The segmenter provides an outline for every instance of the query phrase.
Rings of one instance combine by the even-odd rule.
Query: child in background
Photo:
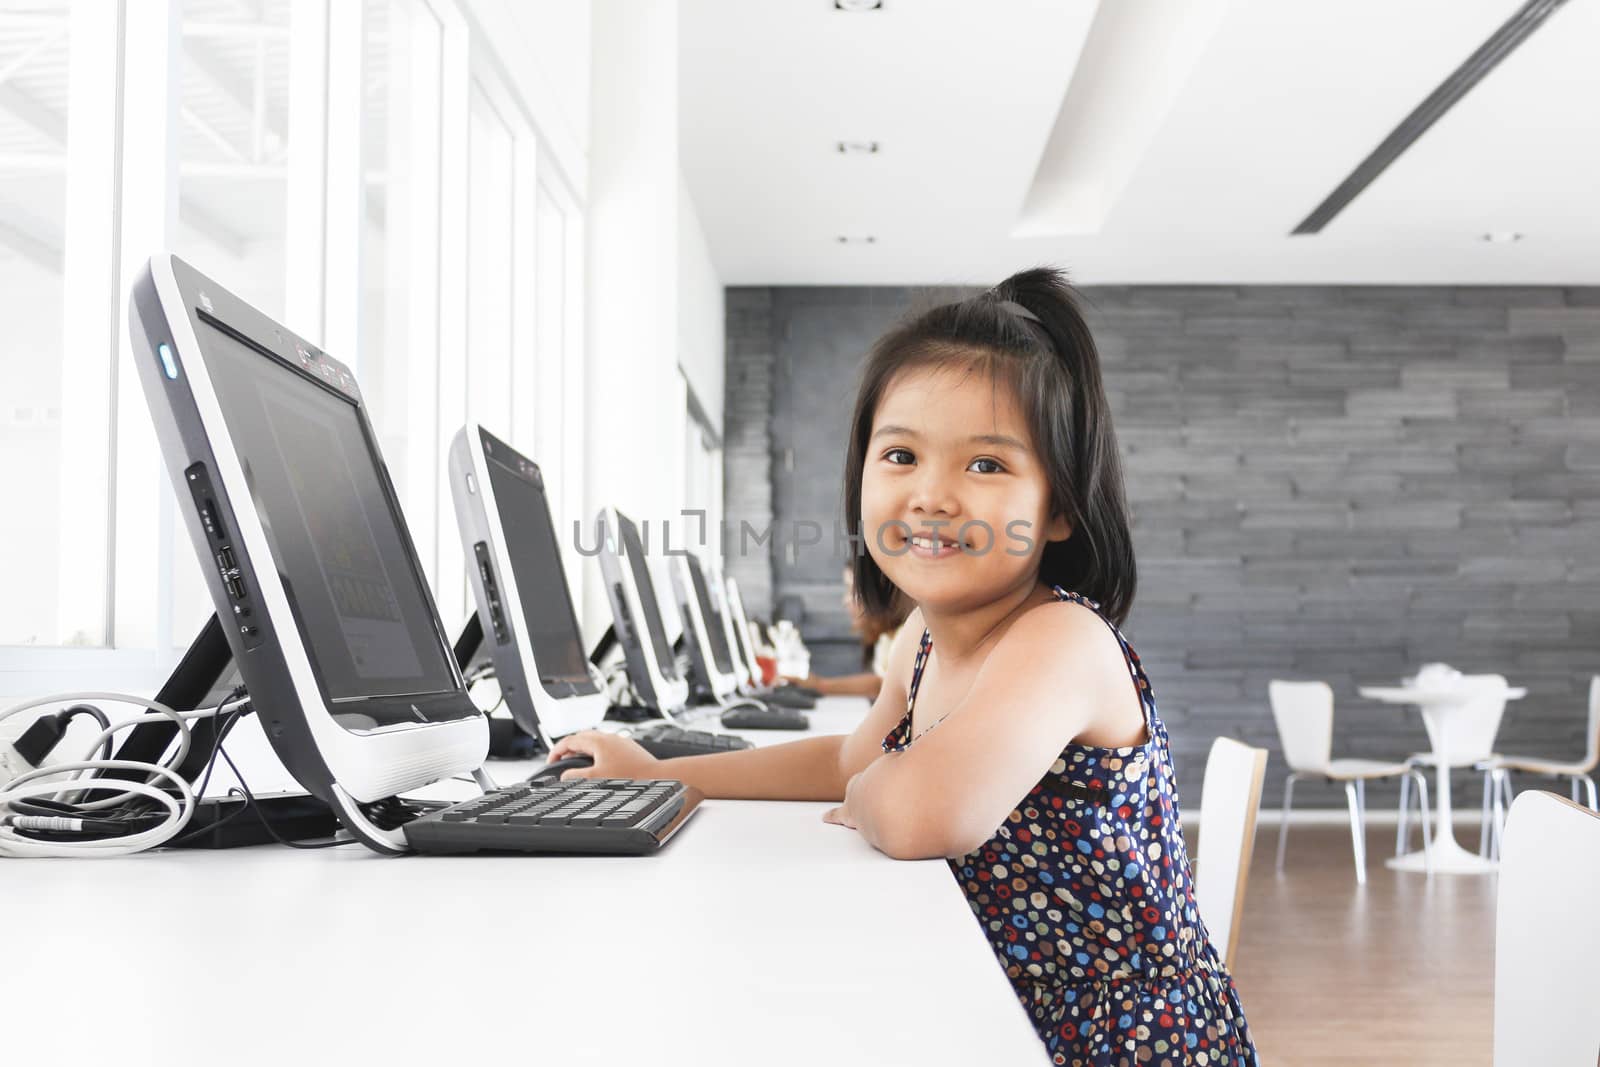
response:
[[[1214,950],[1196,907],[1167,736],[1139,659],[1118,628],[1132,605],[1136,574],[1117,447],[1093,341],[1066,280],[1055,270],[1028,270],[969,300],[938,306],[881,338],[866,362],[848,446],[845,520],[864,550],[854,561],[855,590],[869,616],[902,597],[915,607],[896,641],[878,698],[854,734],[659,762],[628,738],[591,731],[559,741],[550,758],[588,753],[595,764],[564,776],[679,778],[711,797],[837,801],[823,818],[856,831],[890,858],[944,857],[1055,1064],[1259,1067],[1234,983]]]
[[[811,674],[804,677],[784,677],[785,682],[810,688],[823,695],[865,696],[870,700],[876,700],[888,666],[893,640],[905,619],[907,612],[903,604],[897,602],[886,615],[867,615],[854,591],[853,566],[847,566],[844,571],[844,587],[843,604],[851,619],[850,628],[861,640],[863,672],[841,676],[822,676]]]

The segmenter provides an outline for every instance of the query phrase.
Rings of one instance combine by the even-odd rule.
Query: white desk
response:
[[[1416,705],[1423,715],[1434,750],[1436,774],[1433,838],[1430,853],[1414,852],[1390,858],[1385,864],[1392,869],[1425,873],[1476,874],[1493,873],[1498,864],[1463,848],[1455,838],[1450,777],[1454,754],[1450,743],[1452,719],[1468,706],[1469,697],[1481,695],[1481,689],[1469,692],[1454,688],[1426,688],[1407,685],[1397,687],[1375,686],[1358,687],[1358,692],[1365,698],[1387,703]],[[1526,695],[1526,688],[1509,687],[1504,690],[1506,700],[1519,699]]]
[[[7,903],[3,955],[8,993],[7,1060],[30,1064],[483,1064],[845,1064],[1044,1063],[1044,1051],[944,863],[886,860],[849,830],[820,822],[825,804],[711,800],[661,853],[648,857],[379,857],[355,846],[305,853],[274,846],[215,853],[178,851],[112,860],[3,861]],[[828,701],[814,713],[814,733],[859,722],[862,703]],[[748,735],[766,744],[802,735],[767,731]]]

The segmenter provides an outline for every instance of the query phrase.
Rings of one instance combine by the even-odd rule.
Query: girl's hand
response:
[[[857,829],[857,825],[853,817],[849,812],[846,805],[840,805],[826,811],[823,815],[823,821],[853,829]]]
[[[815,690],[818,694],[826,696],[837,695],[834,686],[834,678],[819,676],[813,673],[804,677],[790,676],[783,676],[779,679],[782,683]]]
[[[616,778],[645,779],[671,777],[670,773],[665,773],[661,761],[647,753],[636,741],[620,735],[596,731],[585,731],[560,739],[550,753],[546,762],[552,762],[568,756],[587,755],[594,760],[593,766],[583,768],[571,768],[562,773],[561,780],[584,778]]]
[[[838,806],[828,810],[823,815],[823,821],[853,829],[858,829],[857,817],[851,811],[851,795],[861,775],[859,773],[851,778],[846,788],[844,802]]]

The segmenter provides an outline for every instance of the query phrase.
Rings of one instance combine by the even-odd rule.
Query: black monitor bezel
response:
[[[481,714],[472,703],[414,543],[359,386],[348,367],[174,256],[171,265],[194,338],[202,338],[201,325],[220,330],[247,345],[254,353],[350,405],[374,468],[384,503],[394,517],[405,561],[422,592],[438,654],[451,683],[446,689],[415,693],[331,698],[316,656],[291,584],[278,575],[317,693],[335,724],[356,735],[367,731],[353,728],[345,719],[368,718],[380,728],[397,724],[424,724],[469,719]],[[227,612],[228,599],[206,557],[204,534],[197,525],[191,531],[219,613]],[[213,486],[236,529],[238,505],[220,484]],[[245,679],[251,648],[233,649]],[[258,616],[253,625],[267,632],[280,621]],[[276,567],[274,559],[243,561],[247,572],[262,565]],[[230,625],[230,641],[241,635]],[[229,429],[229,446],[239,453]],[[208,357],[207,377],[215,373]],[[254,510],[253,499],[243,503]],[[199,521],[185,511],[192,524]]]
[[[527,676],[527,684],[537,684],[554,700],[602,695],[605,687],[588,671],[589,661],[573,592],[559,548],[559,537],[542,471],[538,463],[480,425],[469,424],[469,430],[476,428],[485,477],[491,477],[490,465],[498,463],[509,471],[511,476],[533,487],[537,494],[545,517],[549,522],[556,551],[554,563],[560,586],[561,607],[565,609],[574,645],[578,650],[585,672],[580,680],[572,676],[555,677]],[[508,515],[496,487],[491,486],[496,503],[496,518],[504,538],[502,549],[516,579],[516,561],[511,555],[525,551],[526,540],[519,531],[507,528]],[[534,607],[526,602],[529,591],[522,589],[518,584],[518,617],[513,626],[522,633],[537,666],[539,658],[527,620]],[[495,456],[496,450],[513,457],[527,469],[519,472]]]
[[[663,680],[669,683],[683,681],[683,675],[672,652],[672,641],[667,637],[666,614],[662,612],[660,597],[656,590],[655,581],[637,524],[629,516],[613,507],[618,527],[616,532],[617,544],[615,554],[618,564],[627,569],[641,603],[641,608],[648,614],[652,612],[661,632],[661,646],[668,654],[664,662],[649,625],[649,619],[644,620],[644,631],[636,634],[645,654],[649,656]],[[624,538],[623,523],[631,528],[641,547],[638,554],[639,570],[635,572],[632,562],[635,554]],[[639,582],[640,571],[647,586],[641,588]]]
[[[707,655],[706,667],[721,676],[738,680],[739,672],[735,665],[733,651],[727,648],[727,634],[723,627],[722,615],[709,602],[713,596],[710,578],[695,553],[685,553],[685,562],[689,577],[690,595],[694,597],[705,635],[710,647],[704,650]],[[718,651],[728,665],[725,669],[719,661]]]

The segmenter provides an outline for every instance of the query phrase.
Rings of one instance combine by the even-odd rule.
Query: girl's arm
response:
[[[846,784],[881,754],[881,741],[904,713],[906,682],[915,653],[916,637],[903,653],[897,640],[890,673],[894,681],[886,680],[865,719],[851,734],[811,737],[783,744],[704,755],[662,759],[654,758],[635,742],[621,735],[590,731],[560,739],[549,755],[550,762],[576,753],[594,757],[593,767],[568,769],[561,777],[675,778],[713,798],[838,801],[844,798]],[[894,666],[904,666],[902,675]],[[920,638],[920,622],[915,633]]]
[[[802,683],[825,695],[865,696],[869,699],[876,699],[881,689],[883,679],[869,671],[845,676],[823,677],[814,676]]]
[[[909,859],[964,856],[984,843],[1053,765],[1067,743],[1095,724],[1122,724],[1130,701],[1138,698],[1119,644],[1107,626],[1091,610],[1075,604],[1041,605],[1018,619],[988,656],[963,702],[907,750],[877,760],[847,784],[845,804],[829,817],[857,828],[872,845],[894,858]]]

